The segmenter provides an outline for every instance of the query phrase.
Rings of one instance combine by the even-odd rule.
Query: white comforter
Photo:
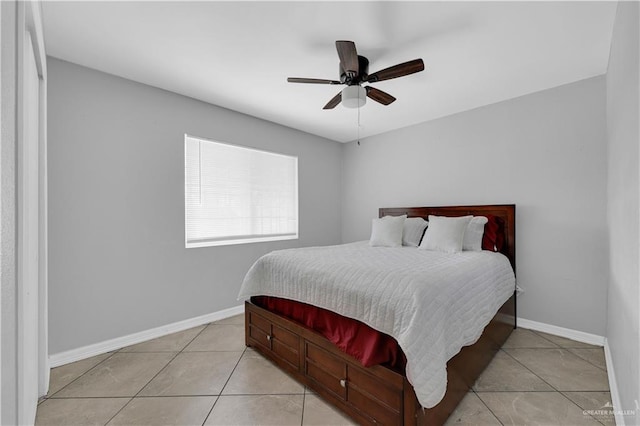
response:
[[[514,292],[515,280],[513,271],[507,258],[500,254],[487,251],[450,254],[407,247],[398,248],[370,247],[366,241],[336,246],[294,249],[275,251],[260,258],[247,273],[239,294],[239,300],[256,295],[265,295],[285,298],[318,306],[365,323],[377,330],[390,335],[396,339],[407,358],[407,378],[412,383],[419,401],[425,409],[435,406],[445,394],[447,381],[446,362],[464,347],[475,342],[498,309]]]

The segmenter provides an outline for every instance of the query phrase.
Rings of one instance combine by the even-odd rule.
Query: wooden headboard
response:
[[[454,217],[458,216],[473,215],[479,216],[491,214],[500,220],[504,236],[504,244],[501,251],[509,260],[515,272],[516,268],[516,251],[515,228],[515,204],[507,204],[505,205],[487,205],[465,206],[422,207],[388,208],[379,208],[379,217],[390,215],[395,216],[406,214],[409,217],[421,217],[427,219],[429,215],[448,216]]]

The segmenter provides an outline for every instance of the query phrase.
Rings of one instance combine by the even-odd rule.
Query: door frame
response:
[[[35,398],[46,395],[49,383],[48,342],[48,281],[47,200],[47,161],[46,93],[47,89],[46,60],[44,45],[41,6],[40,1],[17,1],[17,99],[16,112],[17,158],[17,215],[18,231],[16,240],[17,250],[17,318],[22,320],[17,322],[17,348],[23,347],[25,325],[29,323],[37,328],[38,359],[18,359],[18,387],[17,416],[18,424],[31,424],[35,419],[35,407],[23,400],[20,390],[26,384],[21,382],[21,372],[25,370],[23,365],[36,366],[38,380],[36,389],[28,389],[29,393],[36,392]],[[31,44],[38,76],[38,157],[36,167],[38,171],[38,244],[37,287],[38,299],[37,318],[24,318],[21,299],[23,288],[24,265],[21,259],[25,242],[22,224],[26,223],[27,217],[23,202],[28,188],[23,185],[22,177],[27,165],[27,158],[22,154],[25,143],[25,114],[26,102],[25,91],[27,82],[25,78],[27,42]]]

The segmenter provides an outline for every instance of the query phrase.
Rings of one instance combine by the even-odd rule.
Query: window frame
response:
[[[229,143],[192,135],[184,133],[184,177],[183,188],[184,192],[183,196],[184,208],[184,236],[185,248],[196,248],[222,246],[246,244],[278,241],[295,240],[299,239],[300,224],[299,211],[299,156],[287,154],[237,144]],[[228,146],[245,150],[281,156],[295,159],[295,209],[296,225],[295,234],[273,234],[262,236],[250,236],[226,237],[218,239],[198,240],[189,241],[187,236],[188,220],[187,191],[187,141],[189,138],[205,142]]]

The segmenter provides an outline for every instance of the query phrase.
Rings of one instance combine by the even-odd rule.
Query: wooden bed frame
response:
[[[300,382],[312,389],[325,400],[345,413],[360,424],[435,425],[443,424],[468,391],[516,326],[516,298],[515,293],[501,308],[484,330],[482,335],[476,343],[465,347],[447,363],[448,382],[445,396],[434,408],[424,409],[420,406],[412,386],[403,374],[380,365],[367,368],[350,356],[344,353],[320,334],[286,318],[255,305],[248,300],[245,304],[245,321],[246,345],[254,348]],[[501,252],[508,257],[515,271],[515,205],[488,205],[482,206],[421,207],[403,208],[379,208],[379,216],[405,214],[409,217],[448,216],[481,215],[493,215],[499,218],[504,232],[505,241]]]

